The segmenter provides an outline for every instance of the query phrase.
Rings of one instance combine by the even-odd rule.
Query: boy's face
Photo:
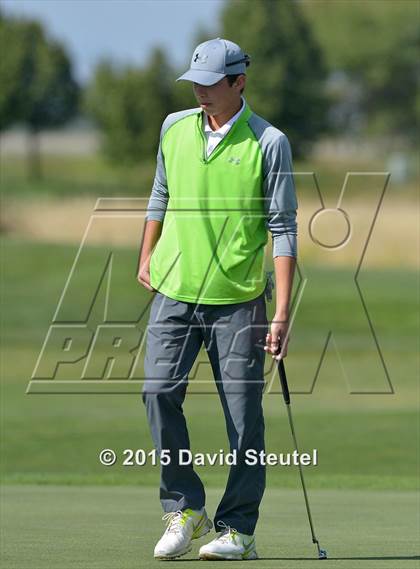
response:
[[[193,83],[193,89],[195,97],[203,110],[209,115],[218,115],[231,110],[237,106],[240,99],[240,91],[245,85],[246,80],[245,75],[240,75],[232,86],[230,86],[226,76],[215,84],[211,86],[205,86],[197,83]]]

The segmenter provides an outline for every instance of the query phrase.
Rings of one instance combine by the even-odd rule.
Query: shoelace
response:
[[[166,513],[162,518],[162,520],[167,521],[167,526],[166,533],[176,533],[180,531],[180,525],[184,518],[184,514],[180,509],[178,511]]]
[[[238,533],[236,529],[226,524],[222,520],[218,520],[217,525],[222,528],[223,528],[221,534],[217,539],[225,543],[232,541],[236,544],[236,539],[235,534],[237,534]]]

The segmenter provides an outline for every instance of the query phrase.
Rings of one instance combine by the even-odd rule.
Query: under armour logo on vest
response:
[[[194,62],[205,63],[207,60],[208,56],[206,55],[204,55],[200,56],[198,51],[195,55],[193,62],[194,60]]]
[[[229,163],[234,163],[232,164],[239,165],[240,163],[240,158],[230,157],[228,160]]]

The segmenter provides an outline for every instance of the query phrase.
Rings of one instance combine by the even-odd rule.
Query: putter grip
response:
[[[278,364],[278,368],[280,380],[282,388],[283,397],[286,404],[289,405],[290,403],[290,395],[287,381],[285,369],[283,359],[281,359]]]

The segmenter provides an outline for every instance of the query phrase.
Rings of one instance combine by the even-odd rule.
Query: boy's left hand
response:
[[[277,321],[273,320],[270,327],[270,332],[267,333],[266,338],[266,344],[263,349],[271,355],[272,359],[279,360],[287,356],[288,344],[289,338],[288,331],[289,323],[286,321]]]

